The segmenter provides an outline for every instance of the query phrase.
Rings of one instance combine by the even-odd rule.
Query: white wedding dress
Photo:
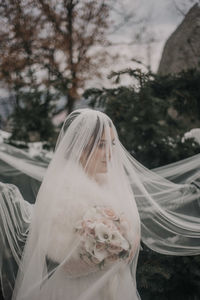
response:
[[[73,230],[73,226],[84,214],[91,207],[98,204],[105,205],[109,203],[113,203],[113,199],[117,204],[121,201],[116,199],[120,196],[113,191],[109,191],[109,187],[105,184],[99,184],[90,179],[86,175],[85,177],[82,169],[78,168],[76,174],[76,181],[79,182],[79,188],[76,192],[76,196],[74,193],[70,194],[71,187],[73,186],[73,178],[69,179],[67,184],[59,196],[60,201],[58,206],[56,205],[54,209],[54,219],[52,220],[51,239],[47,252],[49,258],[56,262],[62,263],[66,255],[66,249],[72,248],[73,252],[73,243],[75,239]],[[140,299],[137,292],[136,283],[131,274],[131,269],[129,264],[122,262],[115,264],[108,269],[100,271],[95,271],[86,269],[80,270],[80,261],[71,265],[72,271],[65,268],[60,268],[60,272],[56,283],[61,286],[64,285],[69,299],[77,299],[82,300],[86,299],[107,300],[120,300],[123,298],[127,300]],[[139,221],[132,232],[132,244],[135,248],[135,257],[138,256],[140,241],[140,226],[139,217],[136,213],[135,218]],[[46,297],[46,289],[49,298],[49,292],[51,285],[51,279],[46,283],[46,287],[43,292],[42,299]],[[55,295],[54,287],[52,290],[52,299],[60,299],[59,295]],[[62,240],[62,248],[58,251],[57,246],[60,242]],[[69,278],[69,273],[75,274],[73,278]],[[137,267],[132,265],[132,269]],[[75,165],[72,169],[76,169]],[[54,279],[52,275],[52,282]]]
[[[46,251],[46,256],[51,264],[60,265],[47,280],[45,280],[37,293],[34,289],[31,291],[32,286],[27,297],[20,294],[19,299],[40,299],[59,300],[63,299],[63,295],[67,295],[65,299],[78,299],[115,300],[124,298],[128,300],[136,299],[140,299],[137,292],[135,279],[131,274],[131,269],[135,271],[136,265],[133,261],[131,266],[121,261],[112,265],[104,270],[91,269],[86,266],[80,267],[80,260],[75,261],[75,263],[62,265],[67,253],[73,250],[74,243],[76,243],[76,239],[73,226],[85,213],[91,207],[100,203],[102,206],[117,200],[119,196],[114,191],[109,191],[109,187],[104,184],[100,184],[91,180],[88,176],[84,176],[84,172],[81,168],[73,167],[76,172],[76,179],[79,183],[79,188],[75,195],[72,188],[74,178],[71,177],[63,188],[58,194],[59,200],[59,205],[55,202],[54,204],[50,230],[51,233]],[[2,185],[5,194],[12,196],[6,200],[10,202],[9,207],[16,207],[16,215],[18,218],[18,213],[23,215],[23,219],[21,219],[21,233],[17,240],[24,238],[24,244],[26,241],[29,225],[31,222],[31,217],[34,212],[34,205],[31,205],[24,201],[19,192],[14,186],[8,185]],[[139,215],[134,215],[138,220],[138,227],[134,229],[131,233],[135,250],[135,260],[139,252],[140,236]],[[15,245],[17,250],[16,253],[20,252],[21,247],[20,243]],[[13,226],[13,232],[19,221],[15,224],[8,224],[7,228]],[[7,248],[12,245],[12,236],[9,236],[10,242]],[[20,260],[21,254],[16,255],[16,260]],[[25,278],[24,286],[28,287],[28,283]],[[45,235],[41,238],[45,239]]]
[[[34,205],[28,204],[22,197],[16,187],[9,185],[1,184],[0,201],[1,232],[0,232],[2,253],[0,259],[1,280],[5,298],[9,299],[12,293],[12,300],[134,300],[140,299],[136,285],[136,268],[140,245],[140,237],[152,249],[161,253],[176,255],[194,255],[200,253],[200,223],[198,213],[194,216],[189,209],[190,204],[200,198],[200,190],[189,184],[175,184],[148,170],[131,157],[119,142],[116,130],[111,120],[103,113],[87,109],[75,111],[67,117],[59,136],[56,151],[45,175]],[[84,217],[96,206],[101,212],[105,210],[113,211],[118,218],[114,219],[110,215],[94,214],[88,219]],[[117,244],[112,244],[117,235]],[[122,223],[127,224],[122,231]],[[77,234],[77,224],[79,224],[79,230]],[[106,240],[110,233],[110,240]]]

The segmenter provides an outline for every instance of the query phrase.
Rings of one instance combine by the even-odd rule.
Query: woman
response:
[[[8,208],[11,219],[15,219],[14,225],[3,221],[7,238],[13,257],[16,251],[11,250],[20,247],[18,240],[22,241],[26,240],[22,259],[20,249],[16,255],[18,261],[19,269],[12,298],[17,300],[30,299],[75,300],[93,299],[97,300],[122,299],[140,299],[136,287],[135,274],[140,244],[140,234],[141,228],[143,240],[153,249],[163,253],[179,255],[190,254],[196,254],[200,252],[199,218],[189,216],[177,210],[177,199],[181,199],[183,204],[190,201],[197,196],[198,190],[191,192],[190,185],[177,185],[169,182],[147,170],[131,157],[119,142],[116,130],[111,120],[104,113],[87,109],[74,111],[67,117],[59,136],[55,153],[47,171],[38,194],[34,208],[23,205],[24,201],[19,196],[13,205],[16,209],[14,213]],[[9,194],[4,194],[4,202],[11,203]],[[21,214],[22,225],[17,227]],[[26,241],[27,227],[30,232]],[[140,227],[140,217],[143,222]],[[26,226],[29,219],[30,225]]]

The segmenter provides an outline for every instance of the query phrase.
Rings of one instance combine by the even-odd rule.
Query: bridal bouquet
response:
[[[79,234],[81,241],[79,251],[80,258],[86,263],[98,265],[101,269],[105,264],[113,262],[120,259],[126,259],[130,256],[131,252],[131,246],[128,240],[127,234],[129,229],[129,225],[126,219],[123,214],[117,215],[113,209],[107,206],[96,206],[91,208],[90,208],[80,221],[79,220],[75,227],[75,231]]]

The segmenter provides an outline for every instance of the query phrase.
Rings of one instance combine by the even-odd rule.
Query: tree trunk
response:
[[[68,95],[68,99],[66,107],[68,112],[69,115],[72,111],[73,111],[75,99],[69,94]]]

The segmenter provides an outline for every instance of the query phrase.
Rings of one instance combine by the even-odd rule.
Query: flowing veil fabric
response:
[[[119,141],[116,130],[111,120],[104,113],[87,109],[75,111],[68,116],[60,132],[54,157],[50,163],[38,193],[35,205],[31,205],[24,201],[17,189],[10,185],[2,184],[0,216],[2,224],[1,238],[4,249],[8,248],[11,258],[7,276],[11,292],[15,281],[15,285],[12,299],[23,300],[49,299],[56,300],[67,299],[71,300],[96,299],[140,299],[137,292],[135,275],[140,244],[140,238],[152,249],[161,253],[175,255],[194,255],[200,253],[200,212],[199,203],[200,191],[198,184],[190,183],[173,183],[159,175],[160,169],[156,173],[150,171],[136,161],[124,148]],[[6,294],[5,274],[2,262],[7,259],[3,256],[1,260],[1,280]],[[34,174],[45,169],[45,165],[34,167],[34,162],[32,171]],[[2,158],[0,152],[0,158],[9,163],[10,159],[5,152]],[[199,169],[196,165],[195,180],[198,176]],[[26,163],[23,168],[30,172]],[[19,268],[17,278],[15,279],[17,267]]]
[[[22,253],[28,234],[32,211],[33,206],[24,200],[16,186],[10,184],[8,185],[0,183],[0,247],[0,264],[1,286],[3,294],[5,299],[11,299],[18,269],[22,257]]]

